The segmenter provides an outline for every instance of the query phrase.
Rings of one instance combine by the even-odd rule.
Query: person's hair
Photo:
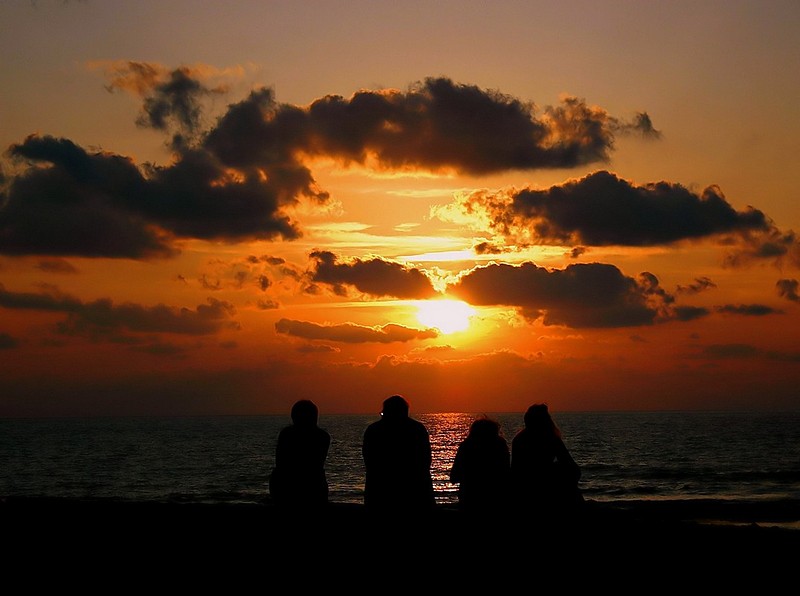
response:
[[[393,418],[406,417],[409,411],[409,404],[407,400],[400,395],[394,395],[384,400],[381,414],[385,417]]]
[[[291,412],[292,421],[295,425],[304,426],[313,426],[317,424],[318,418],[318,408],[315,403],[310,400],[305,399],[297,401],[292,407]]]
[[[548,406],[543,403],[537,403],[530,406],[527,410],[524,416],[524,422],[526,428],[536,432],[551,433],[556,436],[561,437],[561,432],[549,413]]]
[[[485,415],[481,415],[474,420],[471,425],[469,431],[468,436],[477,440],[486,439],[501,435],[500,424],[495,420]]]

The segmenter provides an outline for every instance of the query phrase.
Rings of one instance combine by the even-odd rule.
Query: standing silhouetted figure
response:
[[[318,426],[318,408],[311,400],[300,400],[295,403],[291,410],[292,424],[283,428],[278,435],[274,468],[269,480],[270,495],[275,502],[281,505],[297,507],[321,506],[328,502],[328,487],[325,469],[325,464],[331,441],[329,433]]]
[[[569,452],[562,439],[561,432],[551,417],[546,404],[534,404],[529,407],[524,416],[524,428],[512,438],[511,454],[512,488],[515,505],[532,514],[542,516],[545,520],[552,519],[551,515],[559,516],[575,512],[584,501],[578,484],[581,474],[580,468]]]
[[[458,497],[459,508],[470,513],[490,513],[497,514],[503,512],[507,506],[510,493],[510,450],[507,442],[501,433],[499,422],[487,417],[478,417],[472,423],[468,434],[458,447],[450,472],[450,481],[459,484]]]
[[[428,431],[423,424],[409,416],[409,403],[401,395],[394,395],[384,400],[380,420],[371,423],[366,429],[363,436],[362,453],[366,471],[364,497],[364,502],[367,509],[373,512],[392,513],[424,512],[431,510],[435,504],[431,472],[432,454]]]

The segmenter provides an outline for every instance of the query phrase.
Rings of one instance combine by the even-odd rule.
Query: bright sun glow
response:
[[[417,318],[422,325],[438,329],[443,335],[466,330],[470,324],[470,318],[475,314],[476,310],[463,301],[451,300],[430,300],[416,302],[417,310]]]

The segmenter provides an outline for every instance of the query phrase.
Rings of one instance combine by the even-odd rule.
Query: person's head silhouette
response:
[[[293,406],[291,410],[291,416],[293,423],[297,426],[307,427],[316,425],[318,420],[318,407],[310,400],[298,400]]]
[[[526,429],[536,433],[545,434],[552,434],[560,437],[560,431],[551,416],[546,404],[541,403],[531,405],[527,410],[524,416],[524,422]]]
[[[392,420],[396,420],[408,417],[409,409],[409,403],[405,398],[399,395],[394,395],[384,400],[381,415],[384,419]]]
[[[500,426],[498,422],[488,417],[483,416],[474,420],[470,427],[469,434],[468,436],[473,439],[479,441],[489,441],[500,435]]]

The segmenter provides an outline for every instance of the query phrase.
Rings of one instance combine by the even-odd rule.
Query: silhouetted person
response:
[[[472,422],[467,436],[458,447],[450,472],[450,481],[459,484],[458,495],[459,508],[470,513],[501,513],[507,509],[510,492],[510,450],[507,442],[501,433],[499,423],[487,417],[479,417]]]
[[[580,468],[569,452],[562,439],[561,431],[551,417],[546,404],[534,404],[529,407],[524,416],[524,428],[512,438],[511,453],[512,488],[515,505],[535,515],[540,515],[547,520],[553,514],[559,515],[577,512],[584,500],[578,485],[581,474]]]
[[[409,416],[409,403],[401,395],[394,395],[384,400],[380,420],[371,423],[366,429],[363,436],[362,452],[366,474],[365,481],[364,502],[368,511],[394,514],[430,511],[435,504],[431,472],[432,454],[428,431],[422,423]]]
[[[328,500],[328,487],[325,469],[325,464],[331,441],[329,433],[318,426],[318,408],[311,400],[300,400],[295,403],[291,410],[292,424],[283,428],[278,435],[274,468],[269,478],[269,488],[272,499],[280,505],[296,507],[315,507],[325,505]]]

